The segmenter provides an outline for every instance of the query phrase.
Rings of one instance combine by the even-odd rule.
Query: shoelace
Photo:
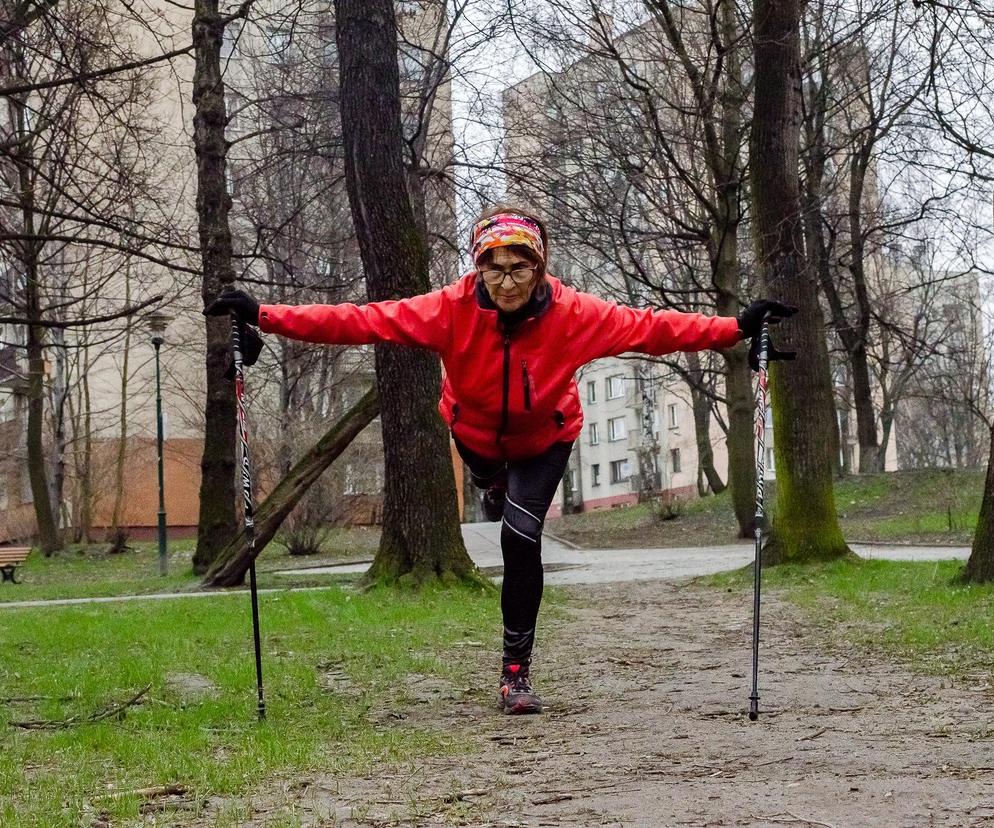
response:
[[[516,693],[527,693],[531,694],[533,691],[528,676],[511,676],[509,682],[510,691]]]

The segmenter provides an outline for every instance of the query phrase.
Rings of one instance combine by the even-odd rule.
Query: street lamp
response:
[[[159,502],[158,521],[158,547],[159,573],[162,577],[167,574],[167,555],[166,516],[164,500],[163,428],[163,422],[160,373],[160,347],[165,341],[163,335],[171,317],[160,311],[155,311],[146,318],[152,334],[151,342],[155,350],[157,436]]]

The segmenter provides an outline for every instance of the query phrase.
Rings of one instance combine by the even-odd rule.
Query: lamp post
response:
[[[159,311],[149,314],[148,323],[152,333],[151,342],[155,351],[156,403],[158,473],[159,508],[158,513],[158,551],[159,573],[162,577],[167,574],[167,555],[166,516],[164,500],[163,425],[160,370],[160,347],[165,341],[163,335],[171,317]]]

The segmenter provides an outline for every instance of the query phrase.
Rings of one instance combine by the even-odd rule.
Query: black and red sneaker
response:
[[[493,522],[497,522],[501,520],[503,516],[506,500],[506,486],[492,486],[484,492],[481,499],[481,503],[484,514],[488,521]]]
[[[532,689],[528,675],[528,666],[516,663],[509,663],[504,666],[500,680],[498,702],[498,707],[508,714],[536,714],[542,712],[542,701]]]

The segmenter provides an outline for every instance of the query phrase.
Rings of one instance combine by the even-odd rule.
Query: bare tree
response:
[[[413,211],[403,166],[401,112],[394,9],[391,0],[335,0],[336,34],[340,63],[342,121],[349,197],[366,273],[368,297],[374,301],[413,295],[428,290],[428,248]],[[455,509],[455,486],[446,433],[435,411],[440,377],[439,362],[433,355],[389,345],[376,345],[376,365],[384,440],[386,485],[382,541],[368,577],[384,579],[404,578],[416,582],[435,578],[468,577],[475,570],[462,541]],[[411,424],[418,423],[418,440],[411,440]]]
[[[778,486],[771,538],[764,550],[764,557],[772,563],[826,559],[850,553],[841,533],[835,506],[830,451],[834,414],[822,317],[804,253],[801,201],[798,179],[800,116],[800,3],[796,0],[754,0],[755,100],[751,139],[752,197],[757,257],[768,291],[801,310],[777,330],[781,348],[798,351],[797,363],[773,366],[771,377]]]

